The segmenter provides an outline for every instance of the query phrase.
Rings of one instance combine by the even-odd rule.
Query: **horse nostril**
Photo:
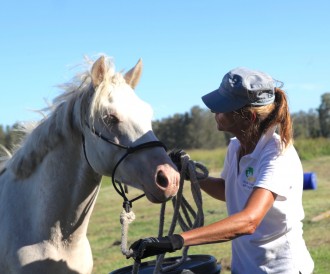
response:
[[[157,174],[156,181],[159,186],[165,188],[167,188],[169,183],[168,180],[163,171],[159,171]]]

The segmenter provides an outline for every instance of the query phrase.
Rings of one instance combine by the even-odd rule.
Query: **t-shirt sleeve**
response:
[[[299,158],[292,154],[290,149],[284,153],[279,155],[279,153],[271,149],[267,150],[266,148],[260,160],[260,167],[258,175],[256,182],[255,187],[261,187],[269,190],[273,192],[285,199],[287,198],[294,184],[296,184],[297,180],[300,180],[301,170],[300,168],[301,164]]]

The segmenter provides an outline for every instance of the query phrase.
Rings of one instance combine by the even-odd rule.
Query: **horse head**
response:
[[[115,72],[113,64],[106,57],[101,57],[93,65],[91,70],[78,75],[69,83],[63,86],[66,91],[55,99],[53,104],[49,109],[50,113],[41,121],[30,129],[23,142],[12,155],[2,147],[6,155],[0,158],[0,232],[0,273],[92,273],[92,252],[87,237],[88,225],[100,186],[101,175],[111,176],[116,180],[143,190],[150,201],[157,203],[166,201],[178,193],[179,175],[175,166],[167,154],[163,144],[156,139],[151,126],[152,112],[151,107],[139,98],[133,90],[139,81],[142,69],[142,61],[138,62],[136,66],[124,75]]]
[[[166,152],[152,131],[152,108],[137,96],[134,90],[139,81],[142,71],[142,64],[141,60],[130,70],[124,75],[115,72],[106,58],[102,56],[93,65],[91,71],[91,83],[93,91],[90,96],[86,105],[86,114],[82,110],[81,119],[82,131],[84,142],[85,157],[94,171],[101,175],[112,176],[117,180],[127,185],[143,190],[149,200],[155,203],[163,202],[177,194],[179,183],[179,174]]]

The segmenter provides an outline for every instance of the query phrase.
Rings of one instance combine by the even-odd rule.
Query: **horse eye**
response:
[[[103,121],[108,125],[112,125],[117,124],[119,123],[119,119],[114,115],[111,114],[107,115],[103,117]]]

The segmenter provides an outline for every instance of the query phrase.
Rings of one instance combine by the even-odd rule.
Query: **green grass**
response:
[[[93,273],[98,274],[108,273],[112,271],[132,264],[133,260],[128,260],[121,254],[120,247],[120,229],[119,216],[122,209],[122,201],[120,197],[109,183],[109,179],[105,178],[98,198],[96,203],[89,227],[88,235],[92,248],[94,263],[94,269]],[[312,190],[304,191],[303,196],[303,202],[306,216],[304,222],[304,237],[315,263],[315,274],[329,273],[330,265],[330,217],[317,222],[311,222],[312,218],[323,212],[330,210],[329,198],[330,196],[330,171],[329,166],[330,156],[324,156],[311,160],[302,161],[305,172],[315,172],[318,180],[318,186],[317,190]],[[130,225],[129,232],[129,244],[142,237],[155,236],[158,234],[158,226],[160,205],[152,204],[145,199],[141,199],[133,204],[133,210],[136,216],[136,220]],[[191,247],[188,254],[209,254],[214,256],[222,265],[223,269],[221,273],[226,274],[230,273],[229,267],[231,258],[230,243],[223,243],[208,245]],[[220,166],[222,166],[225,148],[211,151],[190,151],[188,152],[192,159],[200,161],[210,168],[212,175],[218,175]],[[205,224],[211,223],[226,216],[226,209],[224,203],[215,200],[203,194],[203,205],[205,216]],[[129,196],[134,197],[141,192],[130,188]],[[184,192],[187,196],[190,191],[187,182]],[[168,226],[172,212],[169,211],[166,218]],[[178,252],[170,256],[180,256]]]
[[[219,167],[223,166],[224,161],[227,149],[228,148],[216,148],[218,149],[210,150],[191,150],[187,152],[189,154],[190,158],[196,161],[200,162],[207,167],[210,171],[210,172],[214,171],[219,173]]]
[[[330,222],[330,218],[326,218],[318,222],[312,222],[313,217],[317,216],[322,213],[330,210],[330,205],[329,201],[330,193],[330,172],[329,165],[330,157],[327,156],[319,158],[313,160],[303,161],[303,165],[305,172],[313,171],[317,174],[318,188],[314,191],[312,190],[304,191],[303,196],[303,203],[305,211],[304,233],[304,237],[308,247],[314,260],[315,266],[314,274],[323,274],[329,273],[330,265]]]
[[[330,139],[322,138],[319,138],[315,139],[299,139],[294,142],[296,143],[294,143],[299,155],[302,160],[310,160],[316,158],[314,157],[318,157],[330,155]]]

